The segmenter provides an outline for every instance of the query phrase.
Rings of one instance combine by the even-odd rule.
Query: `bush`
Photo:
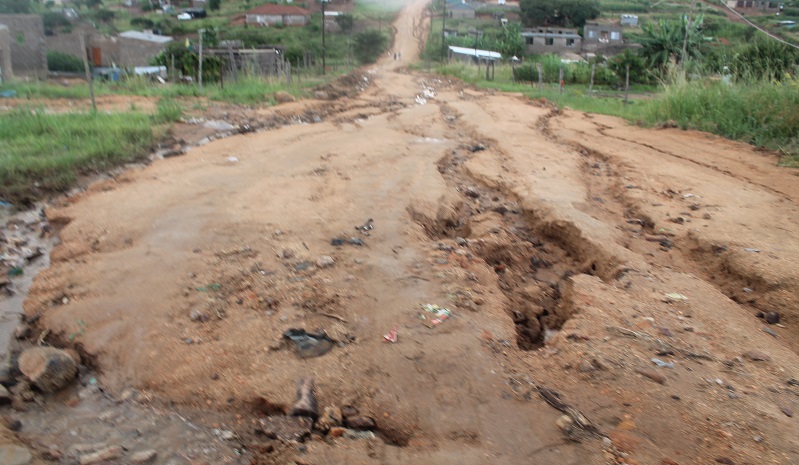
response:
[[[67,18],[61,13],[55,12],[48,12],[43,15],[43,19],[44,31],[46,35],[51,36],[55,34],[58,28],[64,28],[70,26],[71,24]]]
[[[383,54],[387,47],[388,43],[388,38],[378,30],[371,29],[357,34],[355,34],[353,52],[356,58],[362,63],[373,63],[379,56]]]
[[[64,72],[84,72],[84,65],[82,59],[73,55],[57,51],[47,51],[47,63],[49,71]]]

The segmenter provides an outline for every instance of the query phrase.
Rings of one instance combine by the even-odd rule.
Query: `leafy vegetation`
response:
[[[357,59],[362,63],[373,63],[378,57],[384,53],[388,44],[388,38],[382,33],[377,30],[372,29],[356,34],[354,40],[353,51]]]
[[[64,190],[71,186],[80,174],[107,168],[117,164],[136,160],[146,156],[156,137],[151,127],[153,118],[146,114],[134,112],[112,114],[90,113],[48,114],[41,110],[18,109],[0,115],[0,197],[15,202],[29,202],[41,194]]]
[[[587,21],[599,17],[600,11],[597,2],[590,0],[521,0],[520,5],[523,21],[528,26],[553,26],[582,28]]]
[[[84,71],[84,67],[82,59],[73,55],[57,51],[52,50],[47,52],[47,65],[49,71],[64,72],[71,72],[75,73]]]

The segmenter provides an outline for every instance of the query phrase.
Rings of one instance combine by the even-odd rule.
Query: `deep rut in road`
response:
[[[569,319],[573,312],[569,297],[569,278],[576,274],[596,275],[602,279],[611,279],[613,264],[606,260],[597,260],[598,254],[589,252],[586,244],[580,242],[580,233],[574,225],[541,220],[537,213],[524,208],[512,192],[486,185],[470,175],[463,165],[474,156],[497,156],[494,144],[486,139],[462,145],[448,153],[438,161],[438,170],[450,186],[461,195],[462,200],[440,210],[436,218],[429,218],[410,210],[414,220],[423,226],[428,236],[433,240],[454,239],[461,244],[468,244],[469,251],[480,258],[497,273],[500,288],[506,299],[506,311],[515,325],[517,346],[523,350],[534,350],[543,347],[549,338]],[[493,224],[487,233],[478,235],[471,225],[475,219]],[[438,247],[445,250],[448,246],[442,243]]]

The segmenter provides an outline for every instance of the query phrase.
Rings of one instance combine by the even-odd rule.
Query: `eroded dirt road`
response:
[[[53,222],[64,225],[51,265],[35,282],[24,308],[54,340],[73,341],[95,360],[102,386],[117,396],[132,388],[151,401],[222,416],[256,463],[600,464],[799,463],[799,357],[799,224],[797,171],[775,168],[775,157],[703,133],[635,128],[613,118],[557,110],[521,97],[471,89],[454,82],[401,69],[417,53],[423,1],[408,7],[395,24],[403,63],[389,59],[351,79],[366,90],[334,102],[304,102],[262,111],[265,116],[320,111],[320,121],[218,140],[103,183],[46,213]],[[298,447],[257,437],[257,398],[273,413],[292,405],[298,378],[315,376],[320,406],[354,406],[377,421],[378,440],[316,435]],[[288,328],[323,329],[339,343],[321,357],[301,359],[280,340]],[[549,400],[579,410],[597,430],[555,426],[562,414],[540,396],[549,389],[561,394]],[[419,316],[425,302],[449,308],[453,315],[436,326]],[[754,317],[759,310],[780,312],[779,327]],[[382,336],[397,327],[399,341],[389,344]],[[355,229],[372,218],[373,230]]]

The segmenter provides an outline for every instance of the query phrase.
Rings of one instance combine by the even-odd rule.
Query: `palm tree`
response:
[[[660,20],[657,24],[657,28],[652,22],[643,26],[644,37],[641,42],[643,46],[642,54],[646,60],[649,66],[663,70],[670,64],[680,64],[687,32],[686,57],[697,58],[701,56],[701,45],[703,40],[701,27],[703,19],[702,15],[692,20],[687,15],[676,21],[670,21]]]

